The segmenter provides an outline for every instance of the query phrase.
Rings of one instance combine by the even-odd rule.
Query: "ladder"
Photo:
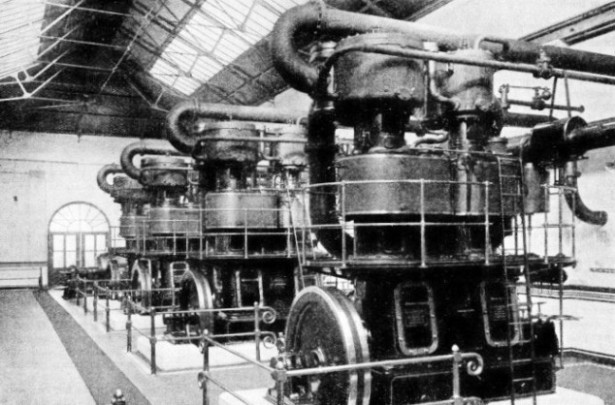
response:
[[[497,156],[498,176],[498,184],[500,207],[502,239],[502,268],[506,291],[506,313],[507,331],[506,335],[507,341],[510,378],[509,382],[511,403],[515,405],[516,391],[516,385],[531,383],[532,403],[536,405],[537,401],[536,394],[537,388],[536,377],[534,337],[534,331],[532,317],[531,283],[529,261],[527,253],[525,205],[523,169],[522,161],[518,158],[510,158]],[[529,332],[529,338],[524,339],[523,334],[524,326],[521,320],[517,321],[511,318],[511,310],[517,310],[515,304],[511,300],[511,292],[514,288],[516,294],[516,284],[511,281],[510,274],[511,268],[508,260],[505,240],[506,230],[506,217],[505,201],[512,199],[515,215],[520,217],[522,238],[523,266],[524,270],[526,302],[517,306],[524,307],[526,311],[526,316]],[[519,343],[529,343],[530,349],[530,358],[516,358],[512,342],[515,332],[515,327],[519,328],[520,336]],[[531,377],[516,377],[518,367],[529,363],[531,367]],[[511,162],[514,166],[515,174],[503,174],[503,162]],[[505,192],[504,185],[506,179],[515,181],[514,192]],[[513,231],[513,236],[517,245],[517,234]]]

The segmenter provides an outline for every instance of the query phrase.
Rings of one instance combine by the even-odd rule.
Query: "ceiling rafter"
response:
[[[611,2],[578,15],[525,36],[520,39],[532,42],[543,44],[557,40],[561,41],[569,45],[573,45],[596,37],[611,32],[615,30],[615,2]]]

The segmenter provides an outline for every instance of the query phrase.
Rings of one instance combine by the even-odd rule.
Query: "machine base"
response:
[[[538,396],[537,405],[604,405],[604,401],[596,396],[560,387],[557,387],[556,393],[552,394]],[[234,393],[247,400],[254,405],[273,405],[266,397],[267,393],[267,388],[238,391]],[[243,405],[243,403],[228,393],[222,393],[218,399],[218,405]],[[527,405],[532,404],[532,398],[515,399],[515,405]],[[511,400],[502,400],[504,401],[488,402],[488,405],[509,405]]]
[[[156,363],[157,369],[164,372],[185,370],[190,369],[202,369],[203,365],[203,356],[199,347],[191,344],[173,344],[169,342],[159,340],[156,344]],[[219,367],[246,364],[244,360],[227,352],[222,349],[215,347],[210,347],[209,352],[210,367]],[[149,362],[151,357],[150,340],[140,335],[137,339],[135,347],[138,354],[142,356]],[[255,360],[255,342],[232,344],[229,348]],[[260,348],[261,352],[261,361],[266,362],[277,354],[277,348],[266,348],[261,344]]]

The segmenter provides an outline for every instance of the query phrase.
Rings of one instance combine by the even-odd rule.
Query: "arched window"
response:
[[[60,207],[53,215],[49,223],[49,270],[64,270],[73,265],[81,269],[95,268],[97,263],[97,256],[107,251],[107,246],[109,234],[109,222],[105,214],[92,204],[84,202],[75,202]]]

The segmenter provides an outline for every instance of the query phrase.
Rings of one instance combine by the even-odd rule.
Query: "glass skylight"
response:
[[[40,43],[39,36],[44,15],[45,7],[44,2],[37,2],[18,0],[5,0],[0,2],[0,79],[13,75],[33,65],[37,58]]]
[[[151,68],[150,73],[159,80],[185,94],[189,95],[264,37],[270,33],[279,16],[288,9],[308,1],[306,0],[207,0],[194,15],[184,29],[169,44],[161,56]]]

